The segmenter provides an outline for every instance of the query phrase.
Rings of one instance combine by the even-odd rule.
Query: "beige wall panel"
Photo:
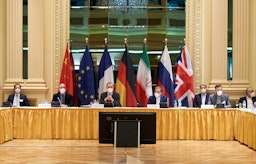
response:
[[[44,70],[43,75],[49,90],[46,94],[46,99],[50,102],[52,98],[52,95],[58,91],[58,87],[60,75],[62,67],[63,58],[65,53],[66,44],[69,38],[69,0],[45,0],[44,3],[45,6],[44,11],[44,58],[43,56],[44,62]]]
[[[3,95],[3,90],[4,82],[6,78],[6,69],[7,65],[6,58],[7,48],[6,50],[7,44],[6,45],[7,34],[6,23],[7,19],[6,12],[6,8],[7,4],[6,1],[2,1],[4,0],[0,1],[0,25],[1,23],[0,30],[0,64],[1,67],[0,72],[0,102],[5,101]]]
[[[255,11],[256,5],[256,1],[254,0],[249,0],[249,44],[248,42],[249,48],[248,46],[249,52],[249,57],[248,68],[250,84],[255,90],[256,93],[256,91],[256,56],[255,48],[256,46],[256,17],[255,19],[256,13],[256,9]]]
[[[26,94],[31,101],[31,105],[37,105],[45,100],[51,101],[53,93],[56,93],[58,87],[62,62],[65,51],[67,40],[69,37],[69,0],[40,0],[28,1],[28,45],[29,49],[28,51],[29,65],[28,80],[22,80],[22,28],[22,0],[18,4],[16,0],[7,1],[7,12],[8,17],[7,28],[8,29],[7,36],[7,61],[8,65],[7,70],[7,75],[3,89],[4,91],[4,99],[7,99],[8,95],[12,93],[14,83],[19,82],[22,86],[22,92]]]
[[[5,82],[3,87],[4,99],[5,101],[7,98],[8,94],[10,94],[14,84],[18,82],[22,83],[23,82],[22,77],[22,53],[23,55],[22,48],[22,29],[23,31],[22,24],[22,1],[10,0],[9,0],[5,2],[7,7],[6,10],[6,29],[7,27],[6,35],[7,33],[6,40],[6,60],[5,60],[7,64],[6,69],[6,75]]]
[[[234,64],[233,73],[233,78],[232,83],[238,83],[238,85],[243,83],[246,85],[250,84],[249,83],[249,77],[248,66],[249,57],[248,53],[249,33],[249,0],[242,0],[244,1],[238,0],[233,0],[233,66]]]
[[[212,39],[211,41],[212,35],[212,3],[210,0],[204,1],[206,0],[201,0],[201,6],[202,4],[201,10],[202,8],[201,23],[201,34],[200,32],[201,38],[201,46],[200,65],[200,75],[199,79],[200,83],[206,84],[207,85],[210,83],[212,75],[212,64],[211,60],[212,56]],[[198,86],[197,86],[197,92],[199,92]]]
[[[227,12],[228,8],[227,4],[227,0],[212,0],[212,61],[212,74],[211,84],[216,85],[214,84],[219,83],[223,84],[227,83]]]
[[[47,86],[49,90],[46,94],[46,99],[50,102],[52,98],[52,96],[55,91],[55,77],[56,67],[55,63],[56,59],[56,47],[55,43],[56,39],[56,33],[55,29],[56,19],[56,4],[55,0],[44,0],[44,18],[43,16],[44,22],[48,22],[43,24],[44,29],[44,39],[43,46],[44,44],[43,61],[44,61],[43,66],[43,76]]]

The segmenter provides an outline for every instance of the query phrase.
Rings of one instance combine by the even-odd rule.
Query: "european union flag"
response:
[[[87,105],[94,101],[95,99],[95,87],[94,78],[93,63],[91,55],[89,51],[88,45],[86,45],[84,54],[80,63],[79,74],[78,72],[77,83],[77,91],[78,95],[81,105]]]

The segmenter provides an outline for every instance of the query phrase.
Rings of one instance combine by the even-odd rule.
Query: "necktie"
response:
[[[20,106],[18,94],[16,94],[16,106],[19,107]]]
[[[64,104],[65,104],[65,96],[66,95],[62,94],[62,98],[61,103]]]

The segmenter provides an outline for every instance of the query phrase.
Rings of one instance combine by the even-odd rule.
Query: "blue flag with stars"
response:
[[[89,51],[88,45],[86,45],[84,54],[80,63],[80,66],[77,79],[77,91],[79,100],[81,105],[88,105],[95,100],[95,85],[94,78],[93,63],[91,55]]]

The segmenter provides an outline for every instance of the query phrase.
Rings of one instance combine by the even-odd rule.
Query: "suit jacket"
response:
[[[156,104],[156,98],[153,94],[153,96],[150,96],[148,100],[148,104]],[[167,102],[167,97],[163,95],[161,95],[160,100],[160,102]]]
[[[201,93],[196,95],[195,96],[193,104],[193,107],[199,107],[200,108],[202,104],[202,102]],[[208,104],[209,96],[209,95],[207,92],[206,95],[205,104]]]
[[[115,107],[121,107],[120,100],[120,95],[116,92],[112,92],[112,98],[114,99],[113,103]],[[104,101],[107,96],[108,96],[108,92],[103,92],[100,97],[100,101],[99,102],[100,104],[104,104],[105,101]]]
[[[246,103],[246,109],[247,107],[247,101],[246,97],[242,97],[239,99],[239,103],[243,103],[244,99]],[[252,97],[253,105],[254,105],[256,101],[256,97]]]
[[[73,97],[71,94],[65,93],[65,104],[70,107],[73,106],[74,106],[74,102]],[[59,92],[55,94],[54,93],[52,100],[53,101],[59,101],[58,98],[60,99],[60,92]]]
[[[230,99],[229,101],[229,96],[225,94],[222,94],[221,97],[221,102],[224,102],[225,101],[224,107],[226,108],[230,108],[231,106]],[[215,94],[213,94],[209,96],[209,99],[208,104],[216,105],[217,103],[217,95]]]
[[[29,102],[26,96],[27,95],[21,94],[20,95],[20,106],[29,106]],[[8,102],[13,103],[14,98],[15,94],[11,94],[11,96],[10,94],[7,100]]]

